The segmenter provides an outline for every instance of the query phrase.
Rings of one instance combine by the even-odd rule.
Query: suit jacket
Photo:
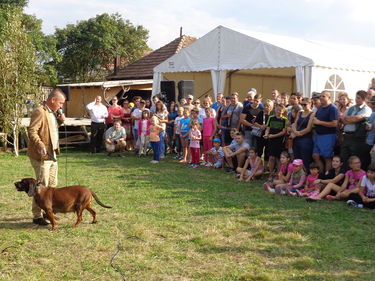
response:
[[[53,124],[50,124],[48,116],[49,112],[47,106],[40,106],[33,111],[28,129],[28,134],[29,140],[28,144],[27,155],[31,158],[38,161],[45,160],[51,160],[48,155],[42,156],[40,152],[41,148],[46,148],[46,151],[53,155],[53,149],[51,139],[50,129]],[[60,152],[59,147],[55,151],[58,155]],[[60,125],[63,123],[58,120],[58,124]]]

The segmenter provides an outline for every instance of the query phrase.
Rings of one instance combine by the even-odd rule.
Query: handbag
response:
[[[257,137],[261,137],[263,132],[263,131],[260,127],[256,126],[252,126],[251,136],[252,135]]]

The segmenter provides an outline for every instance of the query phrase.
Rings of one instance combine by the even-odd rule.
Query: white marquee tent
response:
[[[357,46],[335,44],[254,32],[250,32],[246,35],[222,26],[218,26],[191,45],[182,50],[154,68],[153,87],[152,96],[160,92],[160,82],[163,78],[163,73],[192,72],[210,71],[214,95],[224,90],[226,73],[233,70],[250,70],[254,73],[265,69],[277,71],[288,68],[294,70],[296,89],[309,97],[312,91],[320,91],[327,88],[333,91],[340,90],[345,90],[353,96],[358,89],[367,89],[372,77],[375,77],[375,49]]]

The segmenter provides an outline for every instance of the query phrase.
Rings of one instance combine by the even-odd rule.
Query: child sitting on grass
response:
[[[288,182],[293,171],[293,166],[291,162],[291,158],[288,152],[284,151],[283,151],[280,156],[280,161],[279,159],[280,164],[279,169],[277,175],[277,179],[271,179],[262,185],[264,186],[265,191],[270,192],[274,192],[273,188],[278,184],[283,184]]]
[[[276,185],[276,187],[275,192],[281,194],[286,194],[290,196],[296,196],[297,194],[297,190],[299,190],[303,189],[303,186],[305,182],[306,176],[304,169],[303,162],[301,159],[294,159],[292,163],[293,165],[293,171],[290,178],[289,183],[285,184],[280,184]]]
[[[240,174],[239,179],[240,181],[244,180],[247,182],[251,180],[260,179],[262,176],[264,171],[263,160],[258,156],[255,148],[250,148],[248,152],[249,156],[248,156],[243,168],[238,167],[236,171]]]
[[[341,166],[343,166],[343,162],[341,157],[337,155],[332,158],[332,169],[331,167],[321,179],[316,179],[314,184],[315,184],[319,190],[324,190],[325,187],[329,184],[334,184],[338,186],[340,186],[343,184],[345,176],[345,169]],[[312,201],[321,200],[325,195],[320,196],[323,193],[317,193],[319,194],[313,196],[309,196],[309,197],[305,199],[308,201]]]
[[[364,208],[375,209],[375,164],[370,164],[368,168],[367,173],[362,179],[360,184],[359,191],[358,193],[352,193],[349,195],[349,199],[346,204],[353,206],[361,208]]]
[[[307,176],[305,185],[303,189],[301,190],[297,190],[297,193],[299,197],[308,196],[315,196],[319,194],[319,186],[315,184],[315,181],[318,179],[319,175],[319,166],[313,162],[309,165],[310,174]]]
[[[358,186],[363,176],[367,173],[361,169],[361,163],[360,159],[356,156],[351,156],[348,161],[350,169],[345,174],[345,178],[343,184],[340,186],[336,184],[332,183],[327,184],[325,188],[315,197],[309,197],[309,201],[317,201],[321,200],[325,197],[328,200],[338,200],[347,198],[352,193],[358,193],[359,189]],[[335,193],[335,195],[331,195],[330,192]]]
[[[215,138],[214,140],[213,138],[213,144],[214,146],[208,151],[204,153],[208,156],[208,161],[206,165],[208,167],[213,167],[217,169],[222,168],[223,162],[224,154],[223,150],[221,146],[221,141],[219,138]]]

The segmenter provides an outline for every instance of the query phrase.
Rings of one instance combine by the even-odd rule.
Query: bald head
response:
[[[47,100],[54,98],[63,98],[64,100],[64,102],[66,98],[64,93],[59,89],[54,89],[48,96]]]
[[[62,107],[65,102],[66,98],[63,92],[59,89],[54,89],[48,96],[46,103],[46,104],[51,110],[55,112],[56,111],[60,108],[62,108]]]

